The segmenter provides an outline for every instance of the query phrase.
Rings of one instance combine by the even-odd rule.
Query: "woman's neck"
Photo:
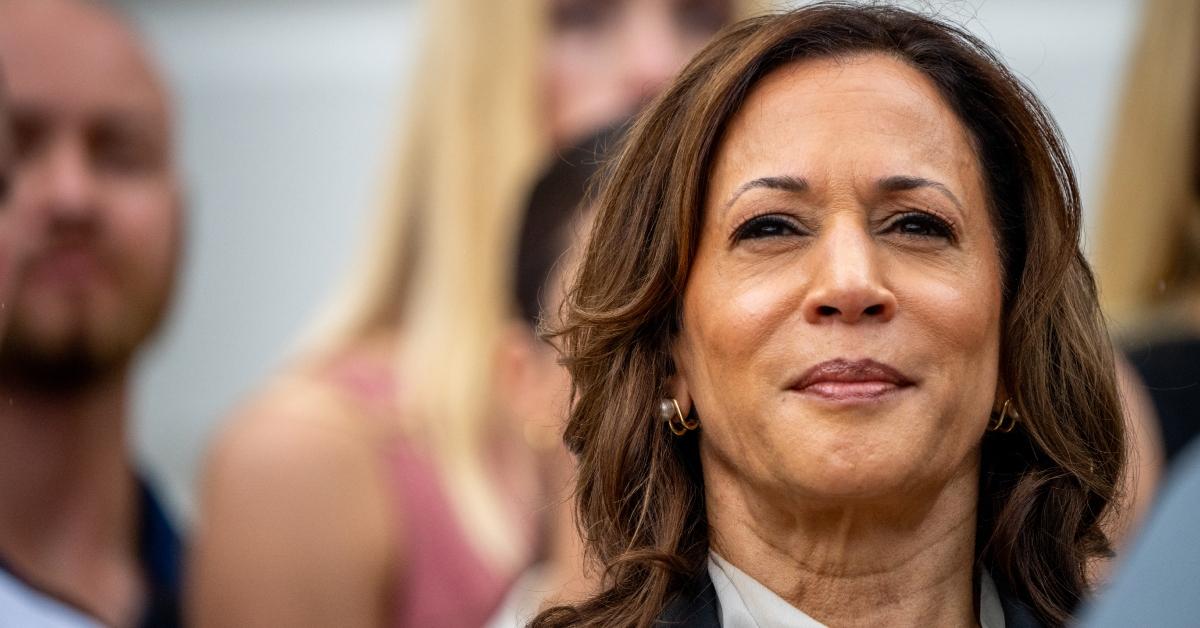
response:
[[[728,561],[813,618],[829,625],[924,625],[969,626],[977,623],[973,576],[978,480],[978,459],[966,462],[939,490],[915,491],[888,502],[825,503],[818,505],[756,492],[740,478],[711,477],[707,466],[705,478],[712,548]]]

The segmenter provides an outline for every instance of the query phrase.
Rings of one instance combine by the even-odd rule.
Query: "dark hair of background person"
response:
[[[776,69],[799,60],[879,52],[904,60],[934,83],[972,136],[982,168],[1005,275],[1000,376],[1024,420],[1009,434],[989,433],[983,440],[975,563],[1050,625],[1062,625],[1088,590],[1087,561],[1112,552],[1101,523],[1117,493],[1125,456],[1125,433],[1110,344],[1097,302],[1093,276],[1079,248],[1081,207],[1073,169],[1057,128],[1039,101],[987,46],[958,27],[899,8],[830,2],[745,21],[728,29],[693,60],[667,93],[636,121],[600,193],[590,242],[568,299],[560,334],[574,395],[564,439],[578,458],[578,517],[590,551],[606,570],[601,592],[583,603],[546,610],[532,625],[650,626],[670,600],[703,572],[710,543],[696,432],[677,439],[654,416],[655,401],[665,396],[672,365],[670,347],[681,326],[682,296],[699,240],[707,181],[725,127],[757,81]]]
[[[543,294],[558,264],[572,243],[572,230],[587,207],[594,177],[601,171],[605,156],[612,152],[627,128],[626,123],[603,129],[568,149],[558,152],[540,175],[529,195],[518,233],[514,285],[516,304],[522,319],[532,328],[537,329],[546,310]]]

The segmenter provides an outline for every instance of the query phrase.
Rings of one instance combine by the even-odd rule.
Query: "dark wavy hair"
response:
[[[601,592],[580,604],[546,610],[532,625],[648,626],[681,590],[703,574],[709,540],[696,434],[675,439],[653,411],[674,369],[669,348],[680,328],[682,296],[699,240],[708,176],[726,125],[757,82],[775,69],[798,60],[882,53],[904,61],[931,80],[971,134],[981,164],[1005,273],[1000,374],[1024,419],[1011,434],[990,433],[984,438],[976,542],[976,563],[1050,625],[1062,625],[1088,590],[1088,560],[1111,552],[1101,524],[1116,496],[1125,458],[1125,432],[1110,343],[1099,307],[1092,273],[1079,247],[1081,205],[1069,157],[1053,121],[1038,100],[984,43],[953,25],[900,8],[829,2],[745,21],[727,29],[689,64],[673,85],[636,122],[599,195],[597,219],[558,331],[573,384],[573,401],[564,440],[578,456],[577,511],[590,553],[605,568]]]

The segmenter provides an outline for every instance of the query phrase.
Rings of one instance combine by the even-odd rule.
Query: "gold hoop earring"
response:
[[[677,400],[673,398],[665,398],[660,400],[658,409],[660,417],[668,425],[670,430],[677,436],[682,436],[688,432],[697,429],[700,425],[700,421],[693,419],[689,421],[683,414]]]
[[[1000,433],[1008,433],[1013,430],[1020,419],[1020,415],[1013,407],[1012,399],[1010,398],[1003,403],[1000,413],[989,422],[988,431]]]

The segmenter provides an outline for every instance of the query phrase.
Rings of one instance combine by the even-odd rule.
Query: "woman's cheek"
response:
[[[992,279],[994,273],[982,272],[977,263],[967,263],[954,272],[943,270],[932,272],[914,269],[899,275],[895,291],[899,312],[916,321],[942,350],[973,352],[984,348],[998,333],[1001,297],[998,283]]]

